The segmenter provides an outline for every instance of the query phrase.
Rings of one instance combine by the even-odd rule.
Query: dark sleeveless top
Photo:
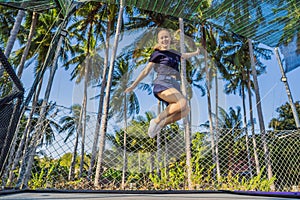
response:
[[[155,63],[154,69],[157,74],[156,78],[153,82],[153,90],[154,96],[160,100],[165,102],[168,106],[168,102],[166,102],[158,97],[157,93],[159,93],[165,90],[170,88],[174,88],[180,91],[180,85],[178,81],[180,77],[179,68],[179,66],[181,55],[180,53],[174,50],[155,50],[150,57],[149,62],[151,62]]]
[[[178,76],[179,74],[179,66],[181,55],[180,53],[174,50],[155,50],[151,55],[149,61],[158,64],[154,66],[155,73],[156,71],[158,75],[174,75]]]

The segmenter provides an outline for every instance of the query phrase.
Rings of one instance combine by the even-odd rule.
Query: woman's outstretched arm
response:
[[[153,67],[154,65],[154,63],[153,62],[149,62],[147,65],[142,71],[137,78],[132,84],[132,85],[128,87],[125,91],[126,92],[130,92],[134,90],[137,85],[138,85],[140,81],[144,79],[149,73]]]
[[[181,58],[188,59],[189,58],[200,54],[200,50],[198,47],[197,50],[194,52],[184,53],[183,52],[181,56],[183,57]]]

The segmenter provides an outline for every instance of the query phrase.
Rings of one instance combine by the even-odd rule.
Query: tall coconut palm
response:
[[[58,57],[60,53],[62,42],[64,38],[60,33],[62,29],[64,29],[67,23],[68,15],[61,23],[57,31],[54,35],[54,39],[52,41],[52,45],[56,43],[55,49],[51,44],[46,56],[45,62],[43,62],[41,71],[37,76],[33,83],[33,87],[37,84],[43,75],[47,67],[50,65],[53,67],[50,70],[50,75],[46,89],[43,101],[42,108],[40,111],[40,115],[39,121],[44,121],[46,111],[45,110],[47,104],[50,96],[52,85],[57,67],[57,63]],[[26,168],[26,171],[22,172],[19,178],[18,185],[23,188],[24,186],[26,189],[28,180],[31,174],[31,170],[33,163],[33,152],[35,152],[38,144],[41,141],[43,132],[38,130],[43,130],[42,123],[38,122],[38,126],[35,127],[36,131],[36,135],[34,135],[30,145],[26,152],[25,157],[29,156]],[[23,106],[25,107],[29,102],[31,98],[33,92],[35,88],[32,87]]]
[[[81,122],[80,120],[81,106],[76,104],[72,106],[70,111],[71,115],[64,116],[60,119],[59,123],[62,124],[59,132],[62,133],[67,133],[67,135],[64,141],[65,142],[67,142],[69,138],[75,134],[74,148],[72,158],[71,163],[69,167],[69,171],[68,180],[72,180],[74,176],[75,167],[77,156],[78,141],[81,134],[80,124]]]
[[[252,96],[252,89],[253,82],[251,80],[250,70],[248,68],[247,73],[248,83],[247,85],[248,95],[250,111],[249,115],[250,115],[251,132],[252,136],[253,149],[255,162],[255,166],[257,174],[261,173],[260,172],[260,165],[257,150],[256,138],[255,131],[254,119],[253,115]]]
[[[9,187],[11,183],[14,178],[14,171],[17,167],[22,157],[23,151],[27,149],[30,141],[30,134],[32,133],[33,129],[33,115],[38,112],[36,112],[38,100],[38,97],[40,93],[42,86],[43,79],[42,79],[39,84],[37,90],[36,90],[34,95],[32,104],[29,115],[27,119],[26,125],[24,129],[23,134],[20,141],[15,153],[13,150],[10,152],[9,163],[13,163],[11,164],[7,164],[12,167],[10,167],[8,177],[7,184]],[[23,165],[24,169],[25,165]],[[26,110],[22,111],[25,112],[25,111]],[[24,113],[21,114],[24,115]],[[19,128],[18,131],[19,133]]]
[[[125,189],[125,174],[127,170],[126,142],[127,132],[127,121],[128,117],[134,116],[134,115],[139,113],[139,104],[137,96],[134,92],[128,95],[123,92],[128,87],[131,75],[132,75],[132,65],[129,65],[129,62],[123,58],[119,58],[115,65],[115,69],[113,75],[113,85],[112,89],[113,91],[112,98],[111,111],[112,115],[116,114],[117,121],[124,121],[124,125],[125,129],[124,136],[123,163],[122,188]]]
[[[118,16],[117,26],[116,31],[114,43],[110,62],[109,71],[107,76],[107,80],[106,91],[105,90],[106,95],[104,101],[104,105],[103,110],[104,108],[103,118],[101,124],[101,136],[99,146],[98,160],[97,163],[96,174],[94,184],[95,186],[99,186],[101,174],[102,165],[102,161],[105,143],[105,137],[107,128],[108,114],[109,109],[110,93],[112,81],[112,75],[113,73],[115,60],[117,51],[119,38],[121,29],[123,15],[124,7],[124,0],[120,0],[120,6]]]
[[[31,89],[31,91],[26,102],[24,104],[21,113],[22,116],[25,111],[26,105],[27,107],[29,103],[31,98],[30,96],[34,93],[35,93],[35,97],[32,104],[35,109],[36,102],[38,98],[40,89],[42,85],[41,82],[42,76],[40,76],[40,78],[36,80],[35,84],[34,85]],[[25,131],[26,132],[23,136],[17,152],[15,153],[19,156],[14,160],[18,159],[21,154],[22,149],[24,143],[26,148],[28,147],[27,143],[25,144],[25,139],[28,143],[29,138],[25,137],[28,136],[30,128],[29,127],[31,123],[31,116],[30,118],[29,116],[27,125]],[[55,14],[54,16],[52,12],[49,16],[49,12],[42,16],[44,20],[38,21],[43,23],[40,23],[41,26],[37,28],[40,31],[44,30],[46,31],[50,27],[44,27],[43,25],[48,22],[55,18]],[[38,74],[43,70],[38,70],[40,66],[44,65],[41,63],[46,59],[45,56],[47,54],[42,53],[40,54],[39,55],[44,58],[40,60],[36,62],[37,66],[36,68],[37,70],[37,74]],[[46,40],[42,40],[45,41],[41,43],[41,40],[38,40],[40,47],[47,46],[47,49],[49,49],[49,42],[48,44]],[[35,48],[34,51],[30,51],[32,56],[33,55],[37,54],[37,52]],[[13,62],[19,63],[18,61],[16,62],[18,56],[17,56],[12,59]],[[45,36],[44,34],[37,34],[36,37],[43,35],[42,37],[46,37]],[[23,34],[27,32],[25,31],[21,33],[22,37],[26,37]],[[25,164],[26,163],[22,163],[23,168]],[[38,51],[42,52],[42,48]],[[17,49],[16,54],[18,54],[19,50],[18,51]],[[25,26],[27,26],[27,23],[25,23]],[[36,93],[35,90],[39,90]],[[21,41],[20,43],[25,43]],[[51,35],[49,38],[51,39]],[[33,112],[31,112],[30,117],[32,113]],[[43,61],[41,62],[39,62],[39,61]],[[16,163],[15,160],[14,163]],[[19,64],[14,64],[17,65]],[[39,85],[38,87],[36,86]]]
[[[244,124],[246,139],[246,143],[248,140],[248,136],[246,118],[245,91],[248,90],[249,98],[250,120],[252,121],[252,101],[250,101],[252,97],[251,93],[253,82],[249,76],[248,72],[251,70],[250,59],[248,54],[249,50],[249,45],[247,39],[235,34],[233,34],[231,38],[223,38],[222,41],[227,44],[222,46],[223,58],[223,62],[228,66],[227,73],[228,74],[224,74],[224,78],[228,81],[225,85],[225,93],[234,93],[238,92],[242,99],[244,114]],[[262,47],[260,47],[258,43],[254,43],[254,49],[257,59],[256,71],[258,75],[262,74],[265,70],[266,67],[258,58],[266,59],[267,60],[271,58],[271,51]],[[257,156],[255,136],[254,129],[254,125],[255,124],[251,123],[252,127],[252,138],[254,147],[254,157],[255,157],[257,173],[259,173],[259,165]],[[248,159],[250,164],[250,152],[248,152]]]
[[[219,108],[220,118],[220,125],[223,131],[222,135],[220,135],[220,140],[224,142],[225,144],[224,149],[220,151],[220,157],[222,157],[223,163],[226,162],[228,163],[226,165],[222,165],[227,171],[228,167],[232,167],[235,161],[234,160],[235,155],[234,153],[235,149],[239,147],[241,145],[238,143],[234,141],[236,141],[240,138],[242,133],[241,129],[242,125],[242,120],[241,109],[238,105],[235,110],[231,107],[230,107],[228,112],[221,108]],[[228,156],[224,155],[224,153],[228,153]]]
[[[86,115],[87,105],[87,91],[89,86],[98,82],[103,64],[103,60],[101,56],[97,53],[97,39],[98,37],[102,38],[101,32],[100,34],[98,29],[97,31],[98,25],[97,24],[103,10],[103,5],[99,3],[92,2],[85,4],[82,8],[78,10],[78,14],[80,19],[71,25],[69,29],[74,34],[74,38],[80,43],[75,45],[77,55],[67,62],[66,66],[71,64],[76,66],[72,73],[72,79],[76,78],[76,83],[80,83],[84,78],[84,88],[81,111],[80,119],[83,123],[80,127],[82,136],[81,139],[81,157],[79,178],[83,172],[84,156],[85,142],[87,114]],[[83,16],[85,18],[80,18]]]
[[[189,124],[190,125],[188,117],[184,118],[185,133],[186,153],[186,161],[188,182],[188,186],[189,190],[192,190],[192,175],[191,156],[191,133]],[[186,81],[187,77],[186,72],[186,61],[182,59],[181,62],[181,86],[182,92],[184,96],[187,96],[186,85]],[[179,18],[180,36],[180,51],[181,53],[185,53],[184,36],[184,23],[182,18]]]
[[[3,164],[4,166],[6,162],[6,159],[3,163],[2,157],[3,158],[7,155],[2,155],[4,154],[8,154],[5,152],[6,146],[11,145],[9,144],[10,142],[14,148],[15,144],[13,136],[14,131],[15,132],[17,124],[18,124],[21,119],[21,113],[22,113],[20,108],[22,103],[22,99],[18,98],[14,103],[14,107],[12,111],[11,116],[12,116],[7,129],[7,136],[4,142],[4,147],[2,152],[1,150],[1,156],[0,154],[1,162],[1,169]],[[16,40],[17,40],[17,35],[20,29],[23,17],[25,16],[25,11],[23,10],[19,10],[15,22],[14,20],[14,25],[10,33],[9,38],[6,44],[6,49],[5,47],[4,55],[1,50],[1,54],[7,58],[9,58],[14,45]],[[16,86],[12,84],[12,83],[9,79],[8,72],[4,73],[4,68],[0,62],[0,76],[1,78],[0,83],[1,81],[0,88],[0,96],[8,96],[8,95]],[[1,31],[1,36],[3,32]],[[9,12],[4,12],[7,13]]]
[[[20,28],[23,18],[26,15],[25,10],[19,10],[17,15],[16,20],[12,29],[10,33],[10,36],[7,42],[7,45],[4,52],[4,55],[8,58],[12,50],[17,37],[18,31],[19,33]],[[1,64],[0,66],[0,77],[2,77],[3,73],[3,69]]]
[[[212,153],[213,163],[216,163],[215,146],[215,137],[213,129],[213,124],[211,100],[211,94],[210,96],[211,90],[210,92],[211,84],[211,70],[209,70],[208,56],[208,52],[206,50],[204,53],[204,59],[206,78],[206,91],[207,99],[208,111],[209,125],[211,141],[211,147]],[[204,24],[202,24],[202,45],[205,50],[207,47],[207,36]]]
[[[103,5],[104,9],[105,10],[101,13],[104,15],[102,15],[104,19],[100,18],[100,20],[104,21],[105,20],[105,16],[107,16],[106,28],[104,23],[97,23],[99,24],[97,30],[101,31],[105,37],[105,45],[103,45],[104,51],[104,59],[103,63],[102,80],[101,80],[99,96],[98,111],[95,129],[91,156],[89,168],[88,173],[88,179],[91,179],[92,172],[94,168],[96,159],[97,151],[97,147],[99,140],[99,136],[100,128],[102,117],[103,109],[103,105],[107,80],[107,75],[109,58],[110,42],[110,37],[115,27],[114,27],[116,16],[117,5],[111,4],[113,5]]]
[[[27,39],[26,45],[22,55],[20,63],[18,69],[17,75],[20,79],[21,78],[23,71],[26,59],[28,55],[28,53],[30,49],[31,44],[35,31],[38,19],[38,14],[37,12],[33,12],[32,17],[30,29]]]
[[[20,79],[24,68],[24,66],[25,62],[30,49],[30,45],[33,38],[36,27],[37,21],[38,21],[38,17],[37,13],[34,12],[32,15],[32,19],[30,14],[28,18],[27,18],[26,19],[25,26],[25,30],[29,23],[30,24],[31,24],[30,28],[30,32],[28,34],[28,38],[25,47],[24,52],[22,47],[22,55],[21,61],[17,76],[18,76]],[[18,160],[21,154],[21,148],[23,148],[23,144],[25,143],[26,137],[24,137],[28,134],[24,134],[21,141],[21,144],[18,149],[17,154]],[[30,125],[31,123],[31,117],[28,118],[28,123],[26,124]],[[15,161],[11,168],[15,168],[16,162]],[[13,146],[12,149],[15,149],[14,145],[17,143],[13,142]],[[33,103],[34,105],[37,100],[37,98],[36,97]],[[15,58],[19,57],[17,56],[12,60],[19,60]],[[20,50],[17,50],[16,53],[17,55]],[[41,88],[41,85],[43,84],[39,84],[39,88]],[[23,113],[24,113],[24,109],[20,112]],[[12,174],[13,173],[10,173],[10,178]],[[38,93],[34,93],[39,95],[39,91]],[[27,127],[25,130],[29,130]],[[10,152],[13,153],[14,153],[14,151]],[[31,19],[29,20],[27,19],[29,18]],[[22,43],[24,42],[19,42]],[[32,20],[32,24],[31,22]]]
[[[127,117],[133,117],[140,112],[140,107],[137,95],[135,92],[130,93],[127,98],[128,98],[128,104],[127,108],[124,107],[125,99],[125,95],[124,91],[128,86],[130,83],[132,77],[132,73],[133,65],[128,63],[130,62],[125,58],[122,57],[118,58],[115,64],[113,75],[112,90],[112,98],[111,96],[112,102],[110,107],[110,111],[113,116],[116,116],[117,121],[123,121],[125,117],[125,112],[127,109]]]
[[[220,39],[220,35],[227,35],[226,33],[219,28],[218,27],[213,30],[214,25],[207,22],[203,30],[207,40],[205,50],[205,59],[208,59],[206,53],[209,55],[210,67],[208,72],[206,67],[205,70],[206,78],[210,77],[215,79],[216,102],[215,109],[216,109],[215,116],[215,127],[214,125],[215,133],[215,148],[214,146],[215,152],[215,158],[217,177],[218,182],[220,177],[221,176],[219,158],[219,149],[218,145],[219,137],[218,110],[219,107],[218,102],[218,75],[219,71],[222,74],[227,74],[227,70],[221,60],[222,56],[221,48]],[[205,83],[207,84],[211,84],[210,81],[209,83]],[[209,103],[208,106],[212,106]],[[214,130],[209,129],[212,131]],[[208,76],[206,75],[209,74]]]
[[[245,1],[245,3],[240,5],[235,2],[233,2],[233,6],[235,6],[234,13],[230,25],[233,30],[244,24],[250,24],[250,28],[253,30],[257,30],[259,28],[258,24],[256,24],[249,22],[250,17],[246,17],[251,15],[253,12],[250,8],[249,4],[253,3],[249,1]],[[261,102],[260,98],[255,65],[254,56],[252,45],[252,42],[249,38],[248,42],[249,46],[249,51],[251,63],[252,74],[254,83],[256,98],[257,105],[257,109],[259,121],[260,130],[263,137],[264,138],[265,138],[265,130],[261,106]],[[267,145],[265,139],[264,139],[263,139],[265,155],[265,161],[267,166],[268,174],[268,178],[271,179],[272,175],[272,171],[270,162],[269,157],[269,153]],[[256,12],[258,16],[260,19],[264,19],[262,9],[260,5],[256,4],[255,9],[256,7]],[[240,17],[242,13],[243,13],[245,17]],[[272,186],[272,190],[275,190],[274,186]]]
[[[260,131],[262,135],[264,152],[265,154],[265,161],[267,169],[268,178],[270,181],[273,177],[273,174],[271,164],[270,154],[267,142],[266,133],[263,116],[261,105],[261,102],[259,89],[257,77],[257,72],[255,66],[255,61],[253,47],[251,39],[248,39],[249,49],[249,53],[251,64],[252,73],[254,84],[256,98],[257,108],[257,112],[258,114]],[[273,184],[270,186],[272,191],[276,190],[275,189],[275,185]]]

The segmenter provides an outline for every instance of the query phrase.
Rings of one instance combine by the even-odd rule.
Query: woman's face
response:
[[[162,49],[169,49],[171,41],[171,37],[169,32],[167,30],[163,30],[159,32],[158,35],[158,42]]]

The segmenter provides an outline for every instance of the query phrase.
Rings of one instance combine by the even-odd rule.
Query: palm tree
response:
[[[70,32],[74,33],[74,37],[81,43],[75,44],[74,48],[77,52],[78,55],[74,57],[66,63],[66,66],[69,66],[70,64],[75,65],[75,69],[73,71],[71,80],[77,76],[76,83],[80,83],[84,77],[84,89],[82,102],[81,113],[80,121],[83,121],[83,124],[79,123],[80,127],[82,136],[81,145],[81,153],[80,172],[79,177],[81,176],[83,171],[84,155],[85,144],[86,126],[87,117],[86,113],[87,107],[87,90],[90,85],[98,82],[103,64],[103,60],[96,50],[97,42],[97,38],[103,36],[99,34],[98,25],[98,19],[100,18],[103,7],[101,3],[92,2],[85,5],[77,11],[79,16],[85,16],[81,19],[72,24],[69,29]]]
[[[241,108],[237,105],[236,110],[236,111],[231,107],[230,107],[228,112],[221,108],[219,108],[219,117],[220,115],[219,121],[220,129],[224,131],[220,136],[221,145],[220,148],[220,157],[224,159],[222,159],[221,163],[225,163],[220,165],[223,166],[223,170],[228,170],[228,168],[232,167],[234,163],[235,154],[234,153],[235,149],[241,145],[237,142],[234,141],[236,141],[240,138],[242,133],[241,129],[242,125],[242,121]],[[224,155],[224,153],[228,153],[228,156]],[[224,144],[225,146],[222,145]]]
[[[102,168],[102,161],[104,149],[105,141],[105,137],[107,128],[108,114],[109,109],[110,93],[112,81],[112,75],[113,73],[115,60],[118,46],[118,42],[120,33],[121,25],[123,16],[124,4],[124,0],[120,0],[120,6],[118,16],[117,26],[116,30],[115,39],[112,52],[109,71],[107,76],[106,95],[104,101],[104,105],[103,110],[104,108],[103,118],[101,124],[101,136],[99,146],[98,160],[97,164],[95,180],[94,184],[95,186],[99,186],[100,174],[100,172]]]
[[[207,67],[205,67],[206,81],[206,85],[210,86],[211,82],[210,77],[215,79],[216,102],[215,109],[216,109],[215,116],[216,114],[215,120],[215,124],[214,128],[210,128],[211,135],[214,135],[214,129],[215,129],[215,144],[213,141],[211,145],[215,145],[214,149],[215,153],[213,157],[215,156],[216,169],[218,182],[221,175],[219,160],[219,151],[218,147],[219,135],[218,112],[218,72],[221,72],[221,74],[227,74],[226,66],[221,62],[222,58],[221,45],[218,41],[219,41],[222,35],[227,35],[226,33],[217,27],[215,33],[213,30],[213,24],[207,23],[204,25],[202,25],[202,33],[206,38],[207,42],[205,42],[205,59],[207,63],[208,55],[209,55],[210,62],[209,68],[209,72]],[[211,111],[211,103],[208,103],[209,117],[212,115]],[[208,102],[210,102],[210,93],[208,90]],[[211,126],[213,126],[213,122],[211,122]]]
[[[257,106],[257,110],[259,121],[260,131],[262,135],[264,152],[265,154],[265,161],[267,169],[268,177],[268,178],[270,181],[273,176],[271,164],[270,155],[269,149],[267,144],[265,128],[262,111],[261,105],[261,101],[260,96],[258,83],[257,76],[257,72],[255,66],[255,61],[252,42],[251,39],[248,39],[249,49],[249,53],[251,64],[252,73],[254,84],[256,99]],[[275,185],[273,184],[270,186],[272,191],[276,190],[275,189]]]
[[[256,165],[256,170],[259,175],[259,168],[258,157],[256,149],[256,145],[254,129],[253,114],[252,109],[251,91],[253,87],[254,82],[252,82],[249,73],[253,71],[250,64],[250,57],[248,53],[249,51],[249,43],[247,39],[233,33],[232,38],[223,37],[222,42],[228,45],[223,45],[222,50],[224,53],[223,57],[223,61],[228,68],[227,73],[223,75],[225,79],[229,81],[225,86],[226,93],[234,93],[238,92],[242,99],[244,114],[244,124],[246,139],[246,143],[248,140],[248,136],[246,120],[246,116],[245,93],[246,89],[248,90],[249,98],[250,119],[252,128],[252,138],[254,150],[254,154]],[[256,56],[257,63],[255,69],[258,75],[262,74],[265,70],[266,66],[258,59],[260,57],[267,60],[271,58],[271,50],[260,47],[258,43],[254,43],[254,49]],[[248,159],[250,164],[250,152],[248,152]]]
[[[30,48],[31,44],[34,34],[36,27],[36,26],[38,19],[38,14],[37,12],[33,12],[32,17],[30,29],[28,36],[26,45],[22,55],[21,60],[19,65],[17,74],[19,78],[21,78],[23,71],[26,59],[28,55]]]
[[[38,144],[42,137],[43,131],[39,131],[43,129],[41,121],[44,121],[46,112],[45,108],[49,99],[53,81],[54,77],[57,67],[57,62],[60,52],[63,39],[63,35],[60,34],[62,29],[64,29],[67,23],[67,20],[69,16],[68,14],[63,21],[62,21],[57,30],[52,41],[52,45],[56,43],[56,48],[52,48],[51,43],[46,55],[45,62],[42,62],[42,67],[33,83],[33,88],[31,88],[23,106],[23,108],[29,104],[31,98],[37,84],[43,76],[45,71],[48,66],[52,64],[52,67],[50,71],[50,75],[44,97],[42,107],[40,111],[40,116],[38,126],[35,127],[36,133],[34,136],[28,149],[27,149],[25,157],[29,156],[26,168],[26,171],[22,171],[20,178],[19,176],[18,186],[26,188],[29,177],[31,173],[30,173],[33,163],[33,152],[35,152]],[[71,10],[69,14],[75,11]],[[48,18],[52,19],[53,15]],[[22,165],[26,165],[23,162]]]
[[[17,37],[18,31],[19,33],[20,28],[23,18],[25,15],[25,10],[19,10],[17,15],[16,20],[12,29],[10,33],[10,36],[7,42],[7,44],[6,48],[4,52],[4,55],[8,58],[12,50]],[[2,65],[0,65],[0,77],[2,77],[3,73]]]
[[[52,118],[56,116],[58,111],[54,103],[50,103],[43,107],[44,100],[41,100],[36,104],[38,109],[33,108],[35,113],[39,113],[37,117],[33,116],[31,120],[31,126],[34,127],[32,134],[30,138],[26,138],[28,147],[24,148],[25,153],[24,153],[21,164],[20,171],[17,183],[17,187],[22,188],[27,188],[28,181],[31,174],[31,170],[33,163],[34,156],[38,147],[43,145],[44,141],[46,145],[50,145],[54,139],[54,129],[59,131],[60,127]]]
[[[260,174],[260,165],[257,150],[256,138],[255,133],[254,117],[253,117],[252,94],[251,89],[253,84],[252,83],[250,75],[250,71],[248,68],[247,72],[248,82],[247,86],[248,94],[249,103],[250,113],[249,112],[250,118],[251,130],[252,136],[253,150],[254,154],[255,164],[257,174]]]
[[[116,16],[117,5],[111,4],[113,5],[104,5],[104,11],[102,12],[103,16],[107,16],[107,22],[106,29],[104,24],[102,23],[98,23],[99,25],[100,26],[96,29],[105,33],[105,45],[103,46],[104,50],[104,60],[103,65],[102,80],[100,85],[100,89],[99,96],[100,96],[98,106],[98,111],[95,129],[91,156],[89,168],[88,173],[88,179],[92,178],[91,177],[92,172],[94,168],[97,152],[97,147],[99,138],[99,134],[102,117],[103,109],[103,105],[105,93],[105,90],[107,82],[108,58],[109,57],[110,41],[110,37],[113,31],[114,31],[114,27]]]
[[[8,39],[9,39],[10,33],[14,24],[16,16],[17,16],[18,10],[14,9],[7,9],[7,7],[5,6],[0,5],[0,14],[1,12],[0,21],[0,42],[1,47],[3,47],[3,45],[7,43]]]
[[[34,110],[33,108],[31,113],[29,119],[28,117],[28,122],[26,127],[25,129],[25,133],[22,138],[21,142],[16,153],[17,156],[16,157],[13,162],[12,169],[13,170],[17,164],[19,162],[16,160],[20,159],[22,148],[24,147],[24,143],[25,145],[25,149],[26,149],[28,145],[27,144],[29,140],[29,138],[27,138],[29,135],[30,126],[32,118],[32,113],[33,115]],[[36,85],[33,86],[30,93],[32,94],[35,93],[35,97],[33,103],[32,103],[34,108],[36,108],[35,107],[37,100],[38,95],[39,97],[39,92],[42,85],[41,84],[42,81],[38,79],[36,79]],[[25,111],[25,107],[29,104],[30,99],[29,97],[27,101],[24,104],[22,109],[21,110],[21,117]],[[52,19],[53,19],[52,16],[50,18],[48,17],[50,16],[46,14],[45,16],[48,16],[47,20],[45,20],[43,22],[51,21],[49,19]],[[41,47],[44,45],[50,45],[48,44],[45,39],[45,43],[40,43],[43,44]],[[39,27],[39,30],[46,30],[41,27],[43,26]],[[14,62],[18,59],[14,58],[11,60]],[[11,151],[11,155],[14,154],[14,151]],[[23,35],[23,31],[22,34],[18,34],[21,35],[23,36],[21,37],[26,37]],[[24,167],[25,163],[22,163],[22,167]],[[34,51],[34,55],[36,52],[36,48]],[[46,56],[44,55],[46,54],[42,54],[42,57]],[[37,62],[39,67],[41,64]],[[34,90],[37,90],[37,92],[34,92]],[[9,177],[11,177],[11,171]],[[42,40],[39,40],[39,44],[40,42]],[[27,142],[25,144],[25,139]],[[18,55],[18,49],[16,52],[17,52]],[[17,65],[19,64],[15,64],[13,65]],[[39,85],[37,88],[37,84]],[[25,31],[24,31],[25,33],[27,32]],[[23,43],[23,41],[20,42]],[[45,58],[42,59],[45,60]]]
[[[72,106],[70,111],[71,115],[72,116],[66,115],[68,116],[63,116],[59,121],[60,124],[62,124],[59,133],[63,133],[63,132],[67,133],[67,135],[64,141],[65,142],[67,142],[69,138],[75,134],[74,148],[71,162],[69,170],[69,173],[68,180],[72,180],[74,176],[75,167],[77,156],[78,141],[81,134],[79,133],[81,132],[80,125],[81,121],[80,120],[81,106],[77,104],[76,104]]]
[[[137,114],[139,113],[140,109],[138,98],[135,92],[130,93],[126,98],[128,98],[128,104],[127,108],[124,107],[125,101],[125,95],[124,91],[128,86],[130,84],[131,76],[132,78],[132,73],[133,65],[130,65],[128,60],[125,58],[121,57],[119,58],[118,58],[115,64],[113,75],[112,89],[113,93],[111,99],[112,102],[110,107],[110,111],[111,115],[117,115],[116,120],[117,118],[117,122],[123,121],[125,118],[125,112],[127,109],[127,117],[134,117],[136,113]]]
[[[113,76],[112,91],[113,89],[111,109],[111,115],[117,114],[117,122],[124,121],[125,128],[124,137],[124,147],[123,166],[122,187],[124,190],[125,186],[125,174],[127,170],[126,144],[127,128],[127,119],[133,115],[139,113],[139,104],[138,100],[137,95],[133,92],[128,95],[123,92],[128,87],[130,78],[132,74],[132,67],[126,59],[121,57],[117,60],[114,71]]]
[[[247,30],[251,29],[253,31],[257,30],[259,28],[258,24],[253,23],[249,22],[250,17],[253,12],[250,8],[249,4],[253,2],[247,1],[246,1],[242,4],[237,4],[237,2],[233,1],[232,4],[236,8],[232,10],[234,11],[233,16],[231,20],[230,27],[231,29],[236,30],[242,25],[246,24],[250,24],[250,25],[247,29]],[[250,39],[248,40],[250,56],[252,73],[254,83],[256,98],[257,105],[257,109],[259,121],[260,130],[263,137],[264,138],[265,138],[265,130],[263,121],[263,117],[261,108],[259,90],[257,79],[257,75],[256,73],[254,55],[252,46],[252,42]],[[266,142],[264,139],[264,147],[265,155],[266,155],[265,160],[268,170],[268,177],[270,180],[272,176],[272,172],[269,158],[268,157],[269,154]],[[262,12],[262,9],[260,5],[257,5],[255,10],[257,14],[260,19],[264,19]],[[276,189],[272,185],[272,190]],[[240,34],[243,34],[243,31],[240,31]],[[243,15],[245,17],[239,17]]]
[[[25,151],[28,147],[30,140],[30,135],[34,128],[33,127],[33,122],[34,114],[38,112],[35,110],[39,107],[37,106],[38,102],[38,97],[40,93],[42,86],[43,79],[42,79],[39,84],[37,89],[35,92],[33,99],[32,105],[30,111],[21,139],[15,153],[13,150],[10,152],[9,163],[13,163],[11,164],[7,164],[12,167],[11,168],[7,170],[9,174],[8,176],[7,185],[9,186],[14,178],[14,171],[17,167],[21,158],[23,153],[23,148]],[[25,110],[23,110],[22,116],[24,116],[24,114]],[[23,169],[26,165],[22,165]],[[17,132],[20,132],[19,128]],[[24,168],[23,171],[25,170]]]
[[[213,129],[213,122],[211,104],[211,97],[210,93],[211,83],[211,70],[209,70],[208,56],[208,52],[206,51],[205,50],[204,55],[205,70],[206,76],[206,90],[207,98],[208,110],[209,126],[211,138],[211,145],[212,153],[213,163],[216,163],[215,144],[215,137]],[[207,39],[206,32],[204,24],[202,24],[202,45],[204,49],[207,49]]]
[[[185,118],[184,119],[185,133],[186,153],[186,161],[188,182],[188,186],[189,190],[192,190],[192,175],[191,156],[191,130],[189,125],[190,125],[188,117],[187,117]],[[186,81],[185,81],[187,76],[186,73],[186,62],[185,60],[181,60],[181,86],[182,92],[184,96],[187,96],[186,85]],[[181,53],[185,53],[184,36],[184,23],[182,18],[179,18],[180,36],[180,49]]]

